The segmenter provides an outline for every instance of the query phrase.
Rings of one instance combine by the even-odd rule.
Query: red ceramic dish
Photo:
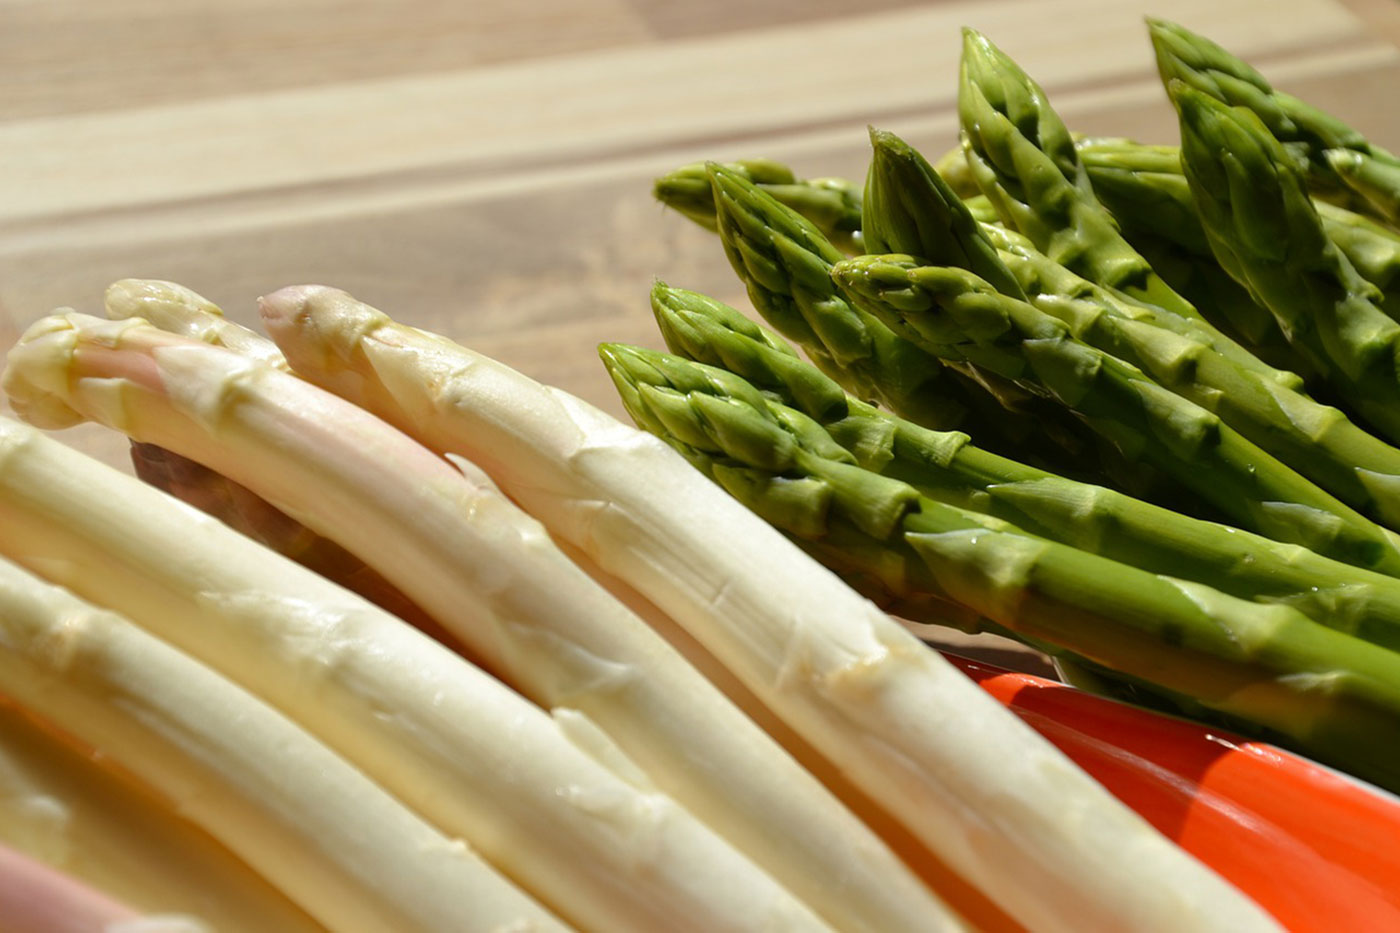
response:
[[[1151,823],[1244,891],[1292,931],[1383,930],[1400,928],[1400,800],[1277,748],[1094,696],[1048,679],[1009,671],[949,655],[950,660]]]

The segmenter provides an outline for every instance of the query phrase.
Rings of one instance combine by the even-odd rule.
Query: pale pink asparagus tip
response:
[[[7,929],[64,932],[102,929],[108,924],[135,919],[138,915],[133,909],[61,872],[7,847],[0,846],[0,915],[7,918]]]
[[[329,286],[311,284],[305,285],[286,286],[260,298],[258,303],[261,317],[268,325],[283,324],[296,317],[305,307],[316,299],[340,291]]]

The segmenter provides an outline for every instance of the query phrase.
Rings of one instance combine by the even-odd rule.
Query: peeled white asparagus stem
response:
[[[5,561],[0,564],[0,691],[90,745],[172,801],[173,806],[237,853],[322,923],[335,930],[431,931],[498,928],[499,923],[482,924],[473,916],[478,904],[489,905],[511,889],[461,844],[448,839],[295,724],[241,688],[115,613],[101,610]],[[530,916],[512,911],[511,921]]]
[[[556,542],[570,559],[674,647],[699,672],[835,794],[861,820],[874,829],[890,848],[936,891],[954,888],[965,902],[969,896],[968,887],[884,811],[853,786],[821,755],[762,703],[736,677],[686,632],[637,592],[603,570],[587,556],[566,542]],[[166,331],[230,349],[242,349],[244,354],[288,368],[279,348],[266,337],[228,321],[213,304],[184,286],[156,280],[125,279],[111,285],[105,293],[105,311],[112,320],[140,317]],[[468,461],[454,461],[474,482],[495,483]],[[820,873],[808,871],[813,886],[836,891]],[[775,782],[781,780],[784,770],[770,766],[766,771]],[[853,915],[858,913],[856,898],[842,897]],[[891,877],[887,862],[869,867]],[[897,929],[898,920],[886,917],[885,925]],[[748,818],[744,823],[762,829],[762,824]],[[922,925],[924,911],[913,912]],[[814,836],[827,828],[813,825]],[[986,913],[984,904],[974,909]],[[778,815],[765,807],[765,814]]]
[[[658,786],[697,814],[840,930],[892,933],[955,927],[949,912],[885,843],[650,628],[563,555],[535,520],[511,504],[490,485],[452,475],[439,458],[411,441],[386,447],[358,443],[349,422],[370,423],[364,413],[323,411],[320,426],[292,421],[322,390],[266,376],[266,401],[287,410],[283,418],[263,417],[260,427],[235,427],[236,417],[220,417],[221,449],[197,441],[177,448],[241,483],[369,562],[510,682],[543,705],[569,704],[589,715]],[[167,306],[184,302],[182,312],[161,319],[188,334],[204,333],[196,304],[164,284],[127,281],[108,289],[108,314],[118,318],[143,306],[129,296],[160,294]],[[295,436],[301,460],[272,461],[268,445],[289,450]],[[345,475],[342,489],[324,481],[335,470]],[[474,501],[469,522],[460,506],[463,495]],[[434,478],[408,486],[404,477]],[[323,480],[297,474],[309,468]]]
[[[100,890],[145,913],[176,914],[197,919],[228,933],[275,930],[279,933],[310,933],[324,929],[211,837],[177,813],[166,802],[96,755],[27,716],[9,701],[0,703],[0,842]]]
[[[561,705],[553,718],[401,621],[132,479],[72,463],[54,469],[59,452],[32,439],[0,469],[0,550],[17,548],[26,560],[61,562],[47,573],[112,605],[141,606],[145,622],[286,710],[445,830],[466,839],[502,869],[573,922],[597,930],[748,930],[758,921],[778,930],[826,929],[804,906],[669,797],[655,791],[582,710]],[[72,314],[39,322],[12,351],[4,382],[17,410],[55,425],[89,415],[133,436],[217,465],[233,442],[239,444],[238,468],[266,478],[283,469],[279,449],[302,447],[320,468],[290,483],[306,483],[352,514],[364,498],[425,523],[429,534],[450,537],[465,517],[509,507],[497,494],[483,495],[447,463],[363,411],[284,373],[222,350],[161,332],[142,321],[112,322]],[[571,693],[633,689],[629,673],[562,642],[525,632],[514,648],[558,667]],[[545,581],[479,555],[498,593],[498,624],[511,628]],[[417,515],[411,510],[416,496],[437,489],[457,506],[450,515]],[[276,441],[268,448],[238,443],[262,432]],[[197,610],[201,629],[181,628],[181,613]]]
[[[1252,902],[1163,837],[964,676],[687,464],[665,444],[556,389],[549,388],[448,340],[404,326],[335,289],[310,286],[282,290],[262,300],[263,319],[296,373],[378,413],[432,448],[472,458],[534,516],[635,588],[692,633],[762,699],[933,849],[1022,923],[1035,930],[1119,929],[1176,931],[1276,929],[1275,923]]]

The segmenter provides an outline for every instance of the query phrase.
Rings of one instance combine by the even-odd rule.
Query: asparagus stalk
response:
[[[665,445],[566,394],[540,385],[485,357],[419,330],[399,325],[342,293],[308,286],[264,298],[264,319],[296,372],[377,411],[434,448],[469,455],[557,536],[577,546],[660,607],[740,677],[757,695],[952,866],[1023,923],[1035,929],[1244,929],[1268,923],[1252,907],[1153,832],[945,662],[702,477]]]
[[[1169,86],[1175,80],[1224,104],[1250,109],[1276,139],[1290,147],[1289,161],[1305,170],[1313,185],[1325,196],[1346,197],[1346,182],[1326,154],[1329,149],[1357,153],[1371,161],[1400,167],[1394,156],[1368,141],[1358,130],[1292,96],[1275,90],[1259,72],[1211,40],[1168,21],[1149,17],[1149,31],[1163,85]]]
[[[5,561],[0,561],[0,618],[7,650],[0,658],[0,682],[6,694],[89,745],[171,800],[178,810],[212,834],[328,927],[404,930],[497,929],[509,923],[536,923],[541,929],[564,930],[465,847],[450,840],[297,725],[233,683],[121,617],[99,609]]]
[[[1008,524],[922,497],[911,486],[823,456],[825,431],[795,411],[761,410],[762,398],[754,393],[746,404],[722,400],[696,385],[728,381],[734,397],[742,399],[744,386],[726,372],[694,364],[673,371],[665,354],[608,344],[603,356],[628,408],[643,426],[662,428],[664,436],[695,465],[746,504],[790,534],[823,540],[897,589],[932,594],[960,602],[1013,631],[1074,652],[1104,666],[1287,738],[1310,753],[1388,787],[1400,787],[1400,655],[1316,624],[1292,608],[1241,601],[1201,585],[1143,572],[1118,562],[1029,535]]]
[[[836,292],[828,274],[830,266],[844,257],[815,227],[739,175],[715,164],[709,166],[718,227],[728,260],[744,282],[756,311],[774,328],[802,346],[818,365],[863,398],[876,400],[914,420],[934,425],[956,424],[979,396],[965,391],[943,365],[896,336],[883,325],[849,306]]]
[[[131,443],[131,459],[138,478],[193,505],[248,536],[362,596],[437,639],[450,644],[454,640],[440,625],[371,567],[339,545],[315,533],[241,485],[196,462],[153,444]],[[216,305],[182,285],[156,280],[125,279],[114,283],[105,292],[104,303],[107,316],[114,320],[143,318],[161,329],[227,349],[284,371],[287,365],[276,345],[265,337],[226,319]]]
[[[0,704],[0,842],[73,878],[108,893],[145,914],[184,916],[214,928],[312,933],[322,928],[251,868],[170,806],[169,802],[96,756],[93,750],[64,737],[8,700]]]
[[[1044,91],[1019,66],[978,32],[965,28],[958,100],[965,153],[973,176],[1007,225],[1027,236],[1044,253],[1084,277],[1185,317],[1200,317],[1196,309],[1170,289],[1120,234],[1115,223],[1099,202],[1076,154],[1072,136],[1047,101]]]
[[[1002,293],[1024,300],[1027,296],[962,201],[919,152],[892,133],[870,129],[873,155],[867,178],[861,228],[869,254],[910,253],[935,264],[959,266],[973,272]]]
[[[1158,384],[1218,416],[1227,425],[1346,504],[1385,524],[1400,528],[1400,451],[1354,424],[1340,409],[1319,403],[1296,388],[1271,377],[1267,366],[1242,364],[1236,356],[1220,353],[1218,332],[1126,300],[1075,275],[1037,252],[1013,233],[988,231],[1037,308],[1067,324],[1075,338],[1139,368]]]
[[[816,438],[806,438],[807,448],[837,462],[848,462],[910,485],[929,498],[1007,521],[1029,532],[1157,574],[1195,581],[1244,599],[1289,605],[1316,621],[1378,645],[1400,650],[1400,581],[1233,528],[1196,519],[1098,487],[1066,480],[979,449],[963,434],[931,431],[870,406],[847,394],[811,366],[784,352],[775,335],[764,333],[764,339],[730,327],[722,305],[696,293],[658,286],[652,297],[660,329],[673,355],[728,370],[769,397],[817,422],[840,449],[820,448]],[[666,359],[664,372],[690,392],[711,394],[733,405],[753,396],[733,389],[732,380],[707,379],[679,359]],[[788,431],[798,419],[778,417]]]
[[[567,749],[525,748],[523,714],[502,708],[462,720],[481,749],[461,752],[473,783],[456,819],[508,851],[490,854],[512,860],[511,872],[582,926],[652,930],[682,904],[687,917],[663,922],[693,929],[743,929],[754,912],[795,930],[828,928],[736,849],[803,887],[847,929],[915,929],[947,917],[937,902],[879,840],[659,637],[562,555],[541,527],[486,482],[476,481],[366,412],[294,377],[134,321],[111,323],[76,315],[54,321],[46,347],[31,338],[11,363],[11,382],[26,389],[18,401],[58,404],[198,460],[234,479],[370,563],[451,631],[478,659],[556,715],[557,724],[536,710],[540,723],[573,743]],[[571,760],[585,752],[626,765],[617,773]],[[120,409],[87,388],[100,382],[123,393]],[[658,847],[656,864],[637,860],[638,845]],[[555,793],[559,786],[585,787],[588,799]],[[416,794],[447,795],[426,782]],[[589,799],[617,801],[596,812]],[[490,714],[496,732],[473,720]],[[522,731],[515,742],[502,729]]]
[[[1353,426],[1336,408],[1320,405],[1301,393],[1299,377],[1269,367],[1202,320],[1185,318],[1127,299],[1078,276],[1035,249],[1026,238],[998,226],[978,227],[965,207],[916,152],[889,134],[872,135],[875,151],[867,194],[864,229],[871,248],[911,254],[933,263],[959,266],[975,273],[1008,297],[1025,299],[1069,325],[1076,338],[1140,367],[1161,385],[1219,415],[1225,423],[1352,506],[1377,519],[1400,523],[1400,489],[1393,488],[1400,473],[1400,452]]]
[[[788,166],[768,160],[747,160],[724,164],[724,168],[754,184],[778,201],[798,213],[815,226],[830,243],[844,253],[852,254],[864,251],[860,232],[861,210],[861,193],[859,187],[844,179],[834,178],[799,179]],[[712,185],[706,163],[693,163],[670,172],[654,181],[653,189],[655,198],[706,229],[718,232]]]
[[[1180,170],[1179,147],[1125,147],[1122,140],[1087,140],[1078,148],[1097,195],[1120,224],[1124,234],[1165,279],[1198,307],[1206,317],[1251,349],[1256,355],[1284,369],[1303,375],[1313,387],[1322,382],[1322,370],[1292,347],[1270,313],[1220,267],[1211,252],[1187,184]]]
[[[286,362],[274,345],[261,335],[226,318],[222,309],[201,295],[177,283],[159,280],[123,279],[110,285],[104,295],[104,309],[112,319],[141,318],[162,329],[231,350],[265,365],[287,370]]]
[[[1374,214],[1393,225],[1400,223],[1400,162],[1391,157],[1380,157],[1373,153],[1346,148],[1324,149],[1322,154],[1326,164],[1344,186]]]
[[[1330,384],[1352,409],[1392,441],[1400,439],[1400,325],[1379,310],[1380,292],[1360,275],[1327,235],[1307,195],[1303,179],[1278,142],[1251,111],[1231,107],[1179,83],[1171,86],[1182,125],[1182,164],[1212,248],[1221,265],[1273,314],[1279,326],[1294,348],[1325,365]]]
[[[740,681],[663,613],[625,584],[600,569],[587,555],[563,542],[561,547],[569,557],[678,650],[696,669],[840,799],[934,890],[953,890],[970,912],[994,926],[1005,925],[1004,915],[929,855],[922,845],[858,790],[752,694]],[[108,288],[107,314],[117,320],[150,308],[133,305],[126,297],[156,290],[177,307],[158,316],[163,329],[188,336],[212,338],[220,345],[227,345],[199,298],[184,288],[164,289],[161,283],[130,281]],[[363,576],[374,572],[348,552],[297,523],[295,527],[315,540],[311,550],[313,568],[339,583],[348,574],[350,588],[394,611],[403,594],[375,575],[381,586],[368,586]],[[181,493],[190,493],[196,505],[207,498],[208,482],[245,500],[255,494],[198,464],[151,445],[133,444],[133,451],[160,450],[160,469],[174,473]],[[289,519],[260,498],[253,507],[241,500],[232,517],[238,528],[256,519],[252,532],[284,549],[295,539],[277,532]],[[899,885],[906,881],[902,866],[881,865],[888,857],[867,852],[865,859],[873,875],[880,874],[881,896],[895,902],[900,896]],[[922,928],[943,912],[922,893],[907,897],[908,919]],[[240,339],[259,342],[258,353],[286,365],[274,342],[240,327]],[[441,627],[412,604],[414,626],[432,631]],[[209,513],[226,521],[231,506],[222,500]],[[780,783],[791,776],[769,763],[773,780]],[[291,547],[298,562],[308,563],[308,551]],[[880,923],[898,929],[900,917],[885,916]],[[275,514],[273,533],[268,534],[264,512]],[[815,826],[813,833],[833,832],[830,826]],[[453,641],[449,632],[439,640]],[[854,905],[860,898],[847,897]]]
[[[973,362],[1049,393],[1105,437],[1177,479],[1248,530],[1298,544],[1346,562],[1392,574],[1400,573],[1400,553],[1394,536],[1322,490],[1224,424],[1218,416],[1162,388],[1135,367],[1075,338],[1067,324],[1021,301],[1000,294],[966,270],[921,266],[908,256],[860,257],[839,262],[831,273],[853,300],[935,353]]]
[[[1122,140],[1092,140],[1079,143],[1079,153],[1099,196],[1135,243],[1140,237],[1165,238],[1192,259],[1216,265],[1180,162],[1180,148],[1173,146],[1145,146]],[[1393,318],[1400,317],[1400,234],[1345,208],[1314,198],[1313,202],[1328,237],[1366,279],[1383,291],[1383,309]],[[1257,308],[1265,329],[1277,332],[1277,326],[1267,309]]]
[[[852,392],[921,424],[940,429],[965,427],[976,432],[980,442],[999,451],[1019,451],[1063,473],[1100,469],[1128,488],[1168,496],[1179,495],[1179,489],[1162,490],[1160,476],[1132,464],[1056,406],[986,369],[955,363],[956,369],[889,329],[885,324],[846,301],[833,285],[829,269],[842,258],[810,225],[747,182],[720,168],[712,168],[721,235],[733,266],[747,284],[751,301],[768,322],[802,347],[817,365]],[[801,326],[784,326],[794,317],[801,320]]]
[[[959,197],[965,200],[983,199],[988,209],[994,209],[982,193],[972,172],[961,142],[944,153],[934,164],[935,171]]]

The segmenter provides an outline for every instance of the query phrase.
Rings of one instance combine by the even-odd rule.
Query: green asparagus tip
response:
[[[1188,80],[1204,90],[1232,98],[1249,88],[1266,95],[1272,93],[1272,88],[1261,73],[1217,43],[1178,24],[1165,20],[1148,18],[1149,34],[1163,79],[1180,78]],[[1233,86],[1233,92],[1226,95],[1227,86]]]
[[[1231,106],[1177,78],[1173,78],[1165,85],[1168,95],[1183,123],[1199,132],[1205,131],[1207,127],[1231,121],[1232,115],[1244,119],[1255,117],[1251,112]],[[1267,134],[1267,129],[1260,123],[1260,129]]]
[[[626,374],[630,372],[629,364],[632,360],[632,352],[633,348],[627,345],[614,343],[603,343],[598,345],[598,353],[605,367],[610,374]]]
[[[998,49],[980,32],[970,27],[963,27],[962,34],[963,40],[962,49],[964,64],[973,59],[982,65],[984,59],[994,59],[1000,54]]]
[[[904,145],[898,136],[889,131],[876,128],[873,125],[868,127],[869,135],[872,146],[877,149],[883,148],[897,148],[901,145]]]
[[[721,163],[711,161],[705,163],[705,168],[713,189],[718,194],[722,192],[732,197],[737,197],[748,188],[752,187],[746,178]]]
[[[790,467],[798,445],[795,438],[770,411],[766,399],[751,385],[729,372],[664,353],[628,345],[603,344],[599,351],[628,411],[640,426],[674,445],[683,445],[682,453],[722,453],[762,469],[781,471]]]
[[[709,395],[720,395],[739,400],[759,410],[766,410],[766,402],[761,393],[746,381],[723,369],[693,362],[671,354],[630,345],[608,343],[600,346],[600,353],[606,367],[615,368],[631,382],[664,387],[683,392],[697,392]]]

